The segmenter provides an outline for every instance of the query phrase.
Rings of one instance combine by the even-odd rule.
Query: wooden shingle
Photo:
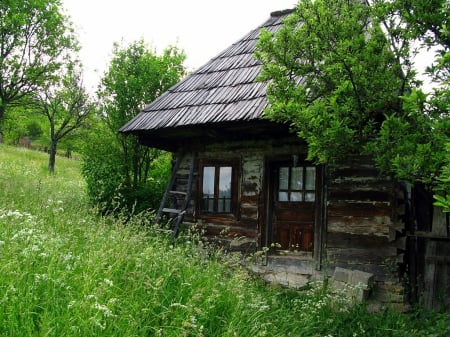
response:
[[[250,32],[193,73],[185,78],[143,109],[137,116],[122,127],[119,132],[128,133],[143,133],[150,134],[154,131],[160,132],[165,129],[206,125],[213,123],[245,122],[262,119],[267,102],[265,94],[266,83],[255,82],[261,68],[261,63],[254,57],[255,47],[262,28],[275,32],[279,30],[283,20],[293,11],[288,10],[274,13],[266,22]]]

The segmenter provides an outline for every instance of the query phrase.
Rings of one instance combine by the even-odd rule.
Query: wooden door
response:
[[[295,165],[287,163],[278,163],[272,165],[271,172],[271,202],[272,208],[271,212],[272,232],[272,245],[281,250],[288,250],[294,252],[313,252],[315,213],[317,196],[316,195],[316,180],[317,171],[315,166],[311,165]]]

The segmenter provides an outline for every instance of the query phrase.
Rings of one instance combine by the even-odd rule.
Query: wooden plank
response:
[[[386,264],[386,260],[389,258],[395,259],[397,255],[397,249],[392,247],[380,247],[378,248],[369,248],[365,249],[357,248],[327,248],[327,255],[329,261],[345,261],[349,263],[368,264],[376,264],[381,265]]]
[[[416,231],[413,233],[407,233],[407,236],[410,237],[424,238],[427,239],[435,240],[450,241],[450,237],[446,236],[438,235],[436,235],[430,232],[420,231]]]
[[[444,263],[450,263],[450,256],[446,256],[430,255],[425,257],[425,260],[429,262]]]
[[[389,237],[390,229],[390,218],[386,217],[375,217],[371,218],[355,217],[350,217],[328,217],[328,222],[327,229],[329,233],[345,233],[357,235],[372,235],[384,237]]]
[[[183,196],[187,195],[187,192],[181,191],[175,191],[173,190],[169,192],[174,195],[183,195]]]
[[[375,249],[379,247],[387,246],[389,243],[387,237],[371,235],[354,234],[346,233],[333,232],[329,232],[327,236],[327,247],[332,248],[356,248],[365,249],[363,248]]]
[[[206,235],[219,236],[237,237],[244,236],[249,238],[256,239],[258,235],[257,236],[257,232],[256,225],[254,228],[250,228],[237,226],[222,226],[214,224],[206,224]]]
[[[177,209],[168,208],[164,208],[163,207],[162,212],[168,213],[172,213],[179,214],[181,213],[181,211]]]
[[[344,201],[335,201],[329,200],[328,213],[330,217],[348,216],[369,218],[371,217],[390,216],[392,213],[392,206],[390,202],[366,202]]]
[[[353,186],[354,187],[334,188],[335,189],[330,188],[328,195],[329,200],[345,200],[352,201],[350,200],[357,201],[355,200],[363,201],[367,201],[390,202],[392,199],[392,195],[389,191],[373,190],[372,188],[365,190],[360,189]]]

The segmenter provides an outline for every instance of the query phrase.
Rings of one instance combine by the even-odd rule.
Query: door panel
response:
[[[308,252],[313,251],[315,214],[316,202],[316,171],[314,166],[293,166],[286,163],[278,163],[272,165],[271,173],[272,209],[272,243],[276,243],[279,249],[283,250]]]

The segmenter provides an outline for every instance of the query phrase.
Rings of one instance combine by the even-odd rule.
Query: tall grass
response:
[[[138,214],[125,225],[119,218],[101,217],[89,207],[80,174],[79,162],[58,158],[56,175],[48,175],[46,169],[47,157],[43,154],[0,145],[0,336],[255,336],[445,336],[449,331],[449,316],[418,311],[408,315],[387,311],[369,316],[363,306],[351,306],[345,297],[333,296],[322,285],[300,293],[266,285],[249,275],[236,258],[204,246],[198,241],[182,238],[174,247],[170,247],[167,237],[153,227],[153,215],[149,213]]]

